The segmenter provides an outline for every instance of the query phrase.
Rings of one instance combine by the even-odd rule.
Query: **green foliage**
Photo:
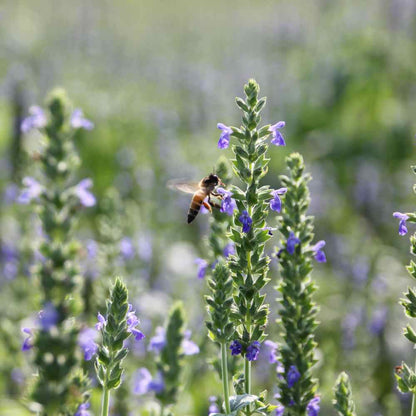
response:
[[[286,375],[291,366],[295,365],[300,373],[300,378],[291,389],[285,379],[279,379],[278,383],[281,390],[281,402],[288,410],[290,415],[304,414],[308,402],[314,397],[317,387],[317,381],[312,378],[311,370],[316,361],[314,351],[317,344],[314,339],[314,335],[317,324],[315,317],[318,309],[311,296],[317,288],[311,278],[313,251],[310,246],[313,236],[313,217],[306,215],[310,200],[308,186],[310,176],[304,173],[304,163],[301,154],[293,153],[286,160],[290,176],[281,176],[281,182],[287,189],[282,211],[282,221],[279,229],[284,238],[281,242],[282,248],[278,255],[282,277],[278,289],[281,295],[279,301],[282,307],[279,311],[279,320],[282,330],[283,343],[280,348],[281,360],[284,366]],[[291,232],[301,241],[295,246],[294,253],[290,254],[286,247]],[[292,400],[294,405],[289,407]]]
[[[335,398],[333,402],[335,408],[338,412],[339,416],[356,416],[355,410],[355,406],[352,397],[352,392],[348,375],[343,371],[338,377],[334,388],[334,392]]]

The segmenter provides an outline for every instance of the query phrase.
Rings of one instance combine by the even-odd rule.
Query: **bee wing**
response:
[[[167,187],[174,190],[178,190],[183,192],[185,193],[194,194],[199,188],[199,182],[181,181],[176,180],[172,180],[167,183]]]

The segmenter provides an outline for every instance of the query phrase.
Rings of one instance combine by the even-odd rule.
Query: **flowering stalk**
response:
[[[335,398],[333,401],[335,409],[338,411],[339,416],[356,416],[355,410],[355,406],[352,397],[352,392],[348,375],[344,372],[342,372],[337,379],[336,384],[334,388],[334,392]]]
[[[139,322],[132,308],[128,303],[128,292],[126,286],[118,278],[111,290],[110,298],[107,301],[107,311],[105,317],[98,313],[98,323],[95,328],[100,330],[102,335],[102,342],[98,348],[98,352],[95,363],[96,374],[99,381],[103,388],[102,399],[101,416],[108,416],[110,391],[119,387],[122,381],[121,378],[123,372],[122,363],[128,352],[128,349],[124,347],[124,342],[132,335],[139,341],[145,337],[136,327]]]
[[[41,163],[43,176],[42,183],[30,177],[23,178],[24,188],[17,201],[23,204],[33,202],[40,217],[44,236],[40,251],[42,257],[35,271],[40,285],[42,309],[39,319],[39,328],[35,331],[26,328],[25,331],[29,336],[23,345],[23,349],[34,348],[34,360],[38,374],[30,395],[36,403],[31,408],[43,415],[49,414],[72,415],[87,398],[85,380],[78,370],[79,366],[77,347],[78,326],[74,323],[73,318],[82,308],[79,294],[80,278],[76,264],[79,251],[79,244],[72,239],[72,230],[80,205],[91,206],[95,204],[95,199],[88,189],[92,184],[90,179],[85,179],[77,185],[73,185],[73,176],[80,162],[73,145],[72,138],[75,129],[80,127],[92,128],[92,124],[75,110],[70,117],[70,104],[64,92],[56,89],[49,98],[46,111],[38,107],[31,107],[29,116],[23,120],[21,127],[24,134],[35,128],[45,135],[44,147],[37,158]]]
[[[400,392],[405,393],[411,392],[413,396],[412,399],[412,406],[411,415],[416,416],[416,367],[414,370],[404,363],[400,366],[396,367],[396,378],[398,382],[398,388]],[[401,300],[401,305],[403,306],[405,314],[411,318],[416,318],[416,288],[409,288],[405,294],[406,298]],[[392,215],[399,219],[399,235],[403,236],[407,234],[408,230],[407,226],[407,222],[416,222],[416,213],[404,213],[396,212]],[[404,330],[404,335],[413,345],[416,349],[416,333],[412,326],[409,323]],[[416,264],[412,259],[407,267],[407,270],[411,277],[416,279]],[[414,256],[416,256],[416,232],[410,238],[410,253]],[[416,166],[411,166],[412,170],[416,175]],[[412,188],[416,194],[416,185]]]
[[[232,294],[233,288],[233,283],[228,269],[222,262],[217,264],[214,270],[213,277],[208,282],[211,293],[205,298],[210,319],[206,324],[208,328],[210,339],[220,344],[221,354],[221,376],[223,387],[223,391],[226,414],[230,414],[229,391],[227,356],[226,352],[228,344],[234,338],[234,324],[230,317],[233,300]]]
[[[231,238],[235,244],[235,255],[229,257],[228,265],[231,271],[235,290],[232,318],[236,329],[235,338],[230,347],[233,355],[241,354],[245,357],[244,366],[244,394],[251,395],[251,361],[256,360],[260,349],[260,343],[265,339],[265,330],[269,308],[264,302],[265,295],[259,293],[269,281],[267,277],[269,259],[264,253],[265,242],[271,237],[269,231],[266,227],[266,220],[270,200],[273,196],[268,186],[260,186],[259,182],[267,173],[269,159],[265,156],[269,146],[267,139],[272,134],[271,143],[280,146],[285,145],[284,139],[279,130],[284,126],[285,122],[279,122],[272,126],[268,125],[259,128],[260,119],[260,113],[266,102],[266,98],[258,99],[259,87],[255,80],[250,80],[244,87],[246,99],[237,98],[236,103],[243,113],[241,128],[225,126],[219,122],[218,127],[222,132],[217,147],[224,148],[229,146],[231,136],[239,142],[231,147],[236,157],[233,161],[233,170],[245,185],[245,189],[241,189],[235,186],[231,189],[232,197],[236,202],[237,208],[231,228]],[[250,406],[246,404],[245,413],[251,414]]]
[[[285,409],[288,416],[304,415],[307,410],[310,415],[314,408],[319,410],[319,397],[314,397],[317,387],[317,381],[312,378],[311,369],[316,362],[314,355],[314,350],[317,344],[314,340],[314,332],[317,325],[315,317],[318,309],[312,299],[312,295],[316,288],[310,277],[313,256],[319,262],[325,261],[325,255],[322,249],[325,244],[322,240],[311,247],[311,242],[313,238],[313,218],[307,215],[307,210],[310,202],[308,186],[310,175],[304,173],[304,163],[301,154],[293,153],[286,160],[289,171],[289,176],[281,176],[281,182],[287,189],[280,228],[283,238],[278,256],[282,277],[278,289],[281,295],[280,302],[282,307],[279,312],[282,329],[283,343],[280,349],[281,360],[285,371],[285,377],[280,377],[278,382],[281,393],[280,401]]]

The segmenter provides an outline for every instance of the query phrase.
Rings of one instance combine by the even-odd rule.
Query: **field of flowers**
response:
[[[0,3],[0,350],[0,415],[237,416],[265,415],[288,416],[416,416],[415,330],[416,296],[412,277],[416,278],[415,192],[416,175],[416,4],[410,0],[270,1],[92,1],[4,0]],[[191,209],[192,189],[204,178]]]

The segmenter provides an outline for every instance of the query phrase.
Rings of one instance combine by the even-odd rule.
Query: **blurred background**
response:
[[[262,117],[265,124],[285,120],[286,148],[270,148],[270,172],[263,182],[278,187],[278,175],[284,172],[284,159],[292,150],[301,152],[314,179],[311,183],[311,212],[316,218],[316,238],[327,240],[327,264],[317,266],[313,274],[320,287],[315,297],[320,306],[318,337],[320,361],[315,370],[323,400],[322,415],[331,415],[332,387],[337,373],[343,369],[351,375],[359,415],[394,416],[409,414],[409,397],[397,393],[392,369],[404,359],[413,363],[412,347],[401,334],[405,319],[398,301],[410,281],[403,266],[408,262],[408,238],[398,236],[398,223],[391,212],[414,210],[413,175],[409,167],[416,162],[414,147],[416,127],[416,3],[411,0],[267,1],[122,1],[98,0],[48,1],[2,0],[0,4],[0,262],[0,414],[27,415],[19,399],[31,372],[29,359],[20,352],[22,326],[35,315],[37,309],[30,269],[34,261],[33,244],[40,233],[27,208],[13,203],[23,175],[35,172],[27,153],[40,139],[36,133],[22,137],[18,128],[30,105],[42,103],[49,89],[64,86],[73,102],[96,124],[92,132],[79,132],[75,140],[83,162],[79,177],[92,177],[99,204],[85,212],[77,233],[86,248],[83,271],[90,278],[108,283],[115,272],[123,272],[147,337],[164,321],[169,307],[177,298],[184,301],[194,340],[200,344],[201,354],[188,360],[179,414],[207,415],[210,395],[220,394],[220,386],[207,361],[216,351],[205,336],[203,295],[206,282],[197,279],[195,258],[204,256],[209,219],[201,215],[190,227],[185,222],[189,197],[175,194],[164,186],[172,178],[198,180],[213,170],[219,155],[232,153],[217,149],[217,122],[239,126],[240,114],[233,101],[249,78],[254,77],[269,100]],[[256,384],[273,392],[274,370],[262,357],[257,365]],[[129,391],[134,371],[149,359],[144,345],[133,352],[126,378],[125,388]],[[95,241],[114,256],[111,268],[93,256]],[[132,396],[129,401],[134,416],[148,399]],[[278,340],[279,329],[271,319],[269,329],[271,339]],[[278,281],[278,270],[271,268],[272,286]],[[275,293],[268,298],[276,316]],[[93,411],[98,412],[98,397],[93,399]]]

